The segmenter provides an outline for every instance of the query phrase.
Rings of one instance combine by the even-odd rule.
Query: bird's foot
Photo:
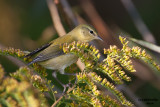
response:
[[[67,88],[71,88],[73,84],[69,82],[68,84],[64,84],[62,85],[64,89],[63,90],[63,95],[65,93]]]

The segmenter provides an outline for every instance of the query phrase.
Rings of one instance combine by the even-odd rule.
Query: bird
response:
[[[26,55],[25,57],[33,57],[33,60],[29,63],[27,64],[30,65],[34,63],[37,63],[45,68],[53,70],[57,70],[62,74],[64,74],[64,69],[74,63],[78,60],[78,56],[72,53],[68,53],[66,54],[62,51],[64,50],[60,48],[60,45],[64,43],[72,43],[73,41],[88,42],[89,42],[96,39],[104,41],[100,37],[96,31],[92,26],[85,24],[80,24],[68,33],[67,34],[52,41],[33,51]]]

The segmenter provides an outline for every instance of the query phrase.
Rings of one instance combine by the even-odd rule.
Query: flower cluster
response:
[[[124,49],[121,50],[119,49],[115,46],[110,46],[110,48],[108,49],[104,49],[104,54],[106,54],[111,57],[116,61],[119,63],[120,63],[121,66],[127,70],[131,72],[135,72],[136,71],[133,66],[132,63],[132,62],[129,55],[126,54],[123,50]]]
[[[145,62],[152,65],[153,68],[156,68],[157,71],[160,71],[160,66],[153,60],[151,56],[147,54],[145,50],[141,50],[141,48],[137,46],[131,47],[133,48],[128,47],[127,43],[128,45],[128,41],[126,41],[126,38],[120,36],[119,38],[121,42],[123,45],[122,52],[126,54],[124,55],[131,57],[143,60]]]
[[[77,83],[80,84],[72,91],[73,92],[69,94],[72,96],[74,96],[74,98],[86,103],[89,105],[93,105],[97,107],[105,106],[106,107],[112,106],[116,107],[120,107],[119,103],[115,100],[108,96],[105,96],[101,91],[97,89],[97,87],[94,83],[92,79],[93,79],[91,75],[87,73],[83,72],[79,73],[77,76],[77,81],[78,79]],[[84,86],[82,84],[81,86],[81,82],[83,84],[88,84]],[[80,103],[79,106],[82,106]]]
[[[99,50],[92,46],[88,46],[90,45],[88,43],[78,42],[73,42],[69,44],[66,43],[62,45],[64,46],[62,46],[63,48],[64,53],[73,53],[77,55],[85,65],[86,68],[91,69],[92,69],[100,57],[100,55]]]
[[[26,53],[26,52],[19,50],[21,49],[7,48],[3,50],[0,49],[0,54],[4,55],[8,55],[19,58],[19,59],[23,59],[23,61],[29,62],[33,59],[28,58],[24,58],[25,55],[29,53]],[[35,63],[33,65],[34,70],[44,77],[46,77],[47,76],[46,69],[39,65]]]
[[[95,100],[91,101],[87,101],[92,105],[93,103],[94,105],[98,104],[102,104],[102,101],[99,96],[101,95],[100,91],[98,90],[96,85],[94,85],[93,81],[98,83],[105,87],[106,88],[111,92],[120,100],[122,104],[130,106],[134,105],[131,102],[127,101],[123,94],[119,91],[116,88],[116,87],[105,78],[103,79],[95,73],[95,69],[107,75],[117,84],[123,84],[123,80],[127,81],[131,81],[131,78],[125,74],[126,73],[122,70],[128,70],[126,71],[134,72],[136,71],[133,66],[131,58],[136,58],[144,60],[145,62],[149,62],[152,64],[159,70],[159,66],[153,61],[152,60],[150,56],[146,54],[147,53],[143,50],[142,52],[141,49],[139,47],[135,47],[131,48],[127,46],[128,43],[125,38],[120,37],[121,43],[123,44],[123,48],[121,49],[119,49],[115,46],[110,46],[110,48],[108,49],[104,49],[104,54],[107,54],[107,58],[106,58],[101,62],[97,61],[100,57],[99,49],[98,51],[95,47],[89,45],[88,43],[74,42],[70,44],[67,44],[67,43],[62,46],[64,52],[67,53],[73,53],[77,55],[84,63],[86,67],[85,71],[89,72],[87,73],[82,73],[78,75],[77,74],[77,79],[78,83],[82,82],[82,80],[84,84],[85,82],[87,86],[84,88],[88,87],[87,89],[91,91],[87,93],[92,95],[85,96],[84,93],[84,89],[80,87],[78,87],[76,91],[75,89],[73,92],[74,95],[81,96],[80,99],[83,95],[83,98],[87,99],[90,97]],[[88,76],[88,74],[92,75],[93,76]],[[97,96],[96,98],[94,97]]]
[[[4,76],[4,70],[1,64],[0,65],[0,83],[1,81]]]
[[[7,77],[7,76],[4,78],[3,79],[4,75],[2,75],[2,78],[0,78],[0,85],[1,83],[0,88],[0,106],[14,107],[21,106],[21,107],[32,106],[34,105],[34,107],[46,107],[49,105],[46,102],[46,100],[43,96],[39,94],[39,91],[32,87],[32,86],[29,82],[24,80],[18,81],[15,79],[11,77]],[[1,64],[0,66],[0,72],[3,74],[4,74]]]
[[[46,69],[39,65],[35,63],[31,66],[33,66],[33,69],[31,69],[27,67],[20,67],[16,72],[9,74],[13,77],[20,81],[26,81],[31,84],[35,87],[40,91],[42,92],[42,94],[47,91],[47,92],[52,94],[51,97],[53,97],[55,92],[57,91],[53,91],[53,87],[55,86],[51,85],[51,84],[50,80],[46,79],[47,75]],[[1,48],[0,53],[0,55],[7,55],[15,57],[26,62],[29,62],[33,59],[28,58],[24,58],[25,55],[28,54],[27,52],[23,51],[19,50],[21,49],[8,48],[3,50]],[[35,71],[37,72],[34,72]],[[54,98],[53,99],[54,101]]]
[[[16,72],[10,74],[11,76],[19,80],[23,81],[27,81],[32,83],[34,87],[38,88],[40,91],[45,92],[43,91],[48,91],[49,90],[47,86],[46,82],[43,78],[42,80],[42,77],[38,75],[33,73],[33,71],[27,67],[23,67],[19,68]]]
[[[86,99],[95,99],[91,101],[90,100],[88,101],[91,105],[95,105],[97,104],[101,105],[104,101],[101,99],[106,99],[104,97],[97,88],[97,86],[93,83],[96,82],[100,84],[106,88],[111,92],[125,105],[131,106],[132,104],[128,101],[126,99],[121,92],[118,91],[114,86],[114,85],[107,81],[108,82],[104,83],[106,79],[104,79],[101,83],[102,78],[96,78],[96,76],[92,74],[95,78],[88,76],[88,75],[91,71],[92,73],[98,70],[99,71],[107,75],[117,84],[121,84],[124,82],[121,80],[131,81],[131,78],[127,76],[123,70],[122,71],[122,67],[132,72],[136,70],[133,69],[133,66],[129,57],[123,56],[121,50],[116,48],[115,46],[107,50],[105,48],[104,53],[108,55],[107,56],[102,62],[99,62],[100,54],[98,49],[91,45],[90,47],[88,43],[75,42],[68,44],[63,44],[62,48],[65,53],[72,53],[77,55],[84,63],[86,67],[84,72],[85,73],[79,73],[81,74],[77,75],[77,83],[83,82],[87,84],[86,85],[85,89],[89,90],[91,90],[87,92],[87,94],[91,94],[90,96],[88,95],[84,95],[84,88],[83,88],[83,93],[81,89],[82,87],[78,87],[76,91],[74,89],[73,93],[74,91],[73,95],[80,96]],[[122,60],[121,57],[124,57]],[[89,72],[87,73],[86,74],[85,72]],[[109,103],[104,103],[107,104]]]
[[[92,76],[90,76],[92,79],[94,81],[98,83],[99,83],[110,91],[120,100],[122,104],[129,106],[132,106],[133,104],[131,102],[127,101],[123,94],[119,91],[116,89],[116,87],[105,78],[106,79],[103,79],[95,73],[93,72],[89,74]]]
[[[46,77],[47,75],[46,69],[40,65],[39,65],[36,63],[35,63],[32,65],[34,70],[35,71],[40,75],[43,77]]]
[[[101,69],[101,73],[102,71],[105,75],[106,74],[114,81],[118,84],[122,84],[123,82],[116,72],[122,69],[117,65],[116,65],[114,61],[111,57],[107,56],[107,58],[103,60],[103,62],[98,65],[100,66],[97,66]]]
[[[3,50],[1,48],[0,50],[0,54],[3,54],[12,56],[20,58],[23,58],[25,55],[25,53],[19,49],[9,48],[7,48]]]

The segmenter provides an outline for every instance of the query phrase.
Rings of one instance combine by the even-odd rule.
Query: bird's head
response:
[[[95,39],[98,39],[103,41],[98,35],[94,28],[90,26],[85,24],[82,24],[78,26],[72,30],[69,34],[70,34],[76,39],[74,40],[85,42],[89,42]]]

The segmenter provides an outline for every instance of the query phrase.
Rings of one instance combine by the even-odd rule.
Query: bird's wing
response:
[[[72,39],[70,35],[66,35],[62,37],[60,37],[58,38],[45,45],[40,48],[39,48],[27,55],[26,55],[27,57],[30,56],[32,57],[34,55],[38,55],[33,59],[34,60],[27,65],[29,65],[33,63],[47,60],[61,55],[62,55],[66,54],[64,53],[62,48],[60,48],[60,44],[66,43],[70,43],[74,41],[73,37]]]
[[[62,55],[66,54],[64,53],[62,48],[60,48],[60,45],[51,45],[45,49],[38,54],[33,60],[33,61],[28,64],[29,65],[33,63],[47,60],[61,55]]]
[[[25,56],[27,59],[27,57],[31,57],[38,53],[38,52],[42,51],[51,45],[51,43],[49,43],[42,46],[43,47],[38,48]]]

